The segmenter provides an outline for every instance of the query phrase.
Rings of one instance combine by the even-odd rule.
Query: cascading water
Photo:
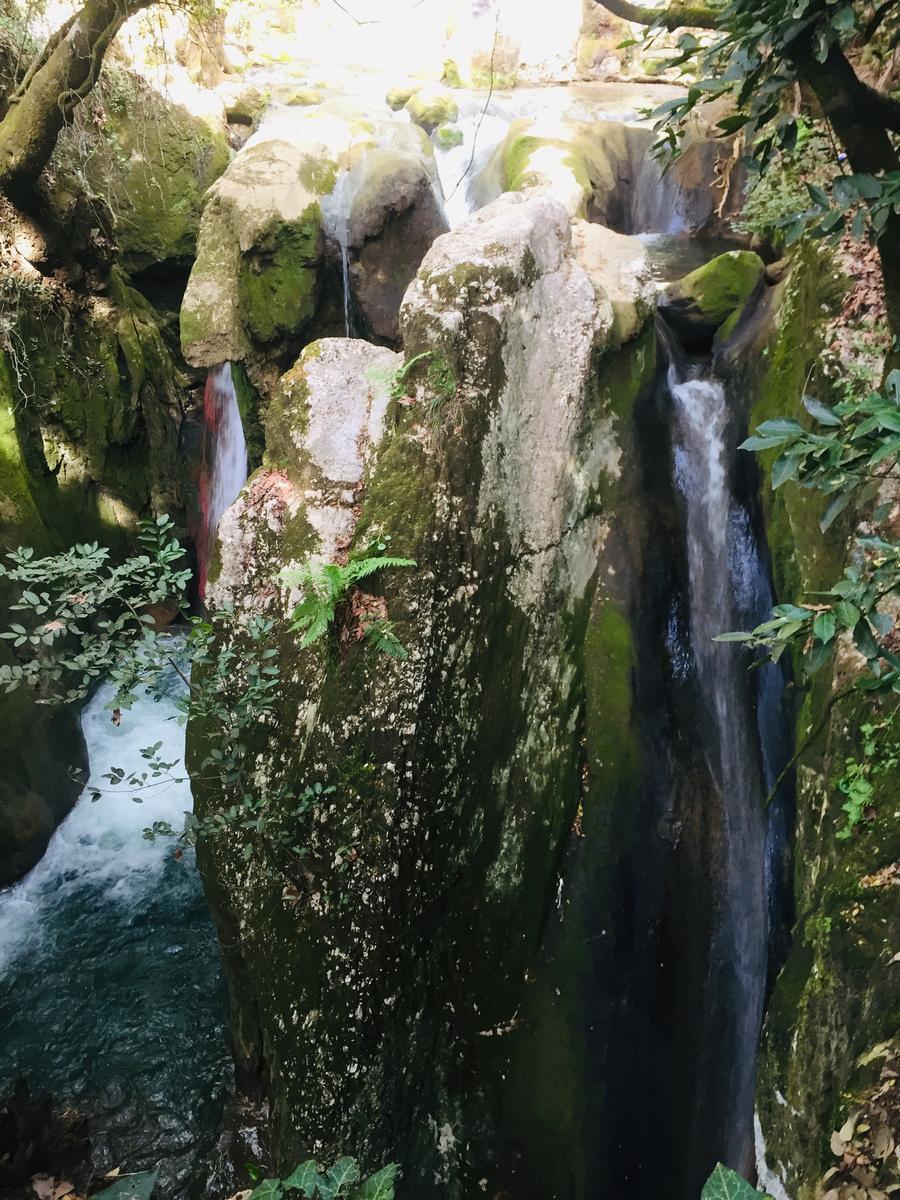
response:
[[[674,412],[674,475],[685,506],[691,642],[703,704],[712,722],[706,746],[713,789],[709,800],[720,809],[715,823],[722,845],[711,845],[711,861],[718,861],[715,907],[710,927],[711,941],[703,1020],[719,1056],[719,1077],[727,1070],[728,1090],[715,1086],[708,1103],[719,1110],[719,1155],[733,1166],[747,1170],[752,1163],[752,1124],[756,1045],[762,1017],[767,969],[768,918],[765,879],[766,827],[757,725],[748,691],[746,656],[738,647],[713,641],[715,635],[738,626],[742,614],[739,594],[760,577],[759,553],[734,497],[728,466],[733,453],[725,438],[734,426],[723,384],[710,376],[698,377],[673,362],[669,370],[669,390]],[[734,532],[743,528],[748,535],[736,540]]]
[[[204,445],[199,492],[201,523],[197,539],[200,596],[204,595],[209,564],[218,524],[224,512],[236,499],[247,478],[247,449],[230,362],[212,368],[208,375],[204,395]]]
[[[175,696],[183,685],[173,671],[167,693],[159,702],[142,695],[116,724],[110,711],[111,687],[101,687],[84,710],[82,722],[90,760],[90,778],[80,801],[53,836],[44,858],[23,881],[0,896],[0,1094],[8,1093],[18,1073],[26,1077],[33,1092],[48,1090],[59,1104],[70,1104],[88,1117],[94,1167],[130,1170],[161,1166],[162,1195],[180,1197],[201,1156],[214,1146],[231,1073],[224,1028],[224,997],[216,942],[191,849],[176,862],[172,840],[147,841],[142,830],[159,820],[179,828],[192,802],[183,762],[184,732],[176,720]],[[105,775],[113,765],[134,772],[147,766],[140,749],[161,741],[160,756],[173,764],[172,777],[137,792],[110,784]],[[95,803],[89,797],[93,787],[105,793]]]

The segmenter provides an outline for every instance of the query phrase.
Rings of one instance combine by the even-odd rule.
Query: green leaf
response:
[[[806,187],[813,202],[824,211],[829,208],[829,200],[824,190],[816,185],[807,182]]]
[[[394,1200],[396,1178],[398,1170],[397,1164],[390,1164],[366,1179],[352,1194],[352,1200]]]
[[[861,619],[853,631],[854,640],[859,651],[869,660],[877,658],[879,653],[879,649],[867,621]]]
[[[831,17],[831,24],[834,29],[840,33],[848,33],[852,31],[856,28],[856,19],[852,7],[848,5],[841,8]]]
[[[288,1190],[294,1189],[300,1191],[307,1200],[312,1200],[320,1177],[317,1163],[313,1160],[308,1160],[297,1167],[283,1182],[284,1188]]]
[[[787,481],[792,479],[796,480],[799,473],[800,459],[796,453],[788,451],[777,458],[772,467],[771,476],[771,485],[774,491]]]
[[[356,1160],[350,1157],[344,1156],[337,1160],[318,1183],[319,1192],[322,1200],[333,1200],[341,1194],[344,1188],[359,1181],[360,1173]]]
[[[845,600],[840,600],[834,606],[834,615],[841,625],[847,628],[854,628],[860,620],[860,612],[856,606]]]
[[[843,423],[828,406],[811,396],[804,394],[802,401],[805,409],[819,424],[832,427],[838,427]]]
[[[745,1179],[719,1162],[702,1189],[701,1200],[759,1200],[760,1195]]]
[[[123,1176],[117,1179],[111,1186],[96,1194],[95,1200],[129,1200],[150,1200],[158,1174],[158,1168],[151,1171],[142,1172]]]
[[[823,612],[818,614],[814,621],[813,630],[815,637],[819,638],[821,642],[826,643],[830,642],[834,636],[836,629],[836,620],[834,614],[830,612]]]
[[[282,1180],[271,1178],[265,1180],[256,1187],[250,1195],[249,1200],[280,1200],[284,1193],[284,1186]]]
[[[828,507],[820,521],[820,528],[823,533],[829,528],[840,514],[847,506],[850,500],[852,493],[852,488],[847,488],[836,497]]]

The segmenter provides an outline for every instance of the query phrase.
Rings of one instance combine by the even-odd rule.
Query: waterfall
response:
[[[209,370],[204,395],[204,447],[200,481],[201,524],[197,540],[200,596],[204,596],[209,565],[218,525],[223,513],[236,499],[247,478],[247,454],[245,438],[230,363],[224,363]]]
[[[673,467],[676,487],[684,501],[691,643],[702,703],[709,725],[705,744],[711,786],[706,803],[717,807],[710,824],[709,869],[714,885],[702,1020],[714,1050],[706,1069],[714,1079],[701,1082],[697,1120],[704,1124],[714,1110],[721,1125],[717,1154],[734,1168],[747,1170],[752,1162],[755,1059],[765,993],[769,923],[766,890],[766,822],[761,761],[765,757],[748,680],[746,653],[733,644],[713,641],[716,634],[738,627],[748,607],[759,608],[764,572],[751,524],[735,498],[731,468],[736,427],[723,384],[709,374],[673,358],[668,381],[673,411]]]
[[[320,201],[325,231],[328,237],[338,245],[341,254],[345,335],[348,339],[357,335],[353,315],[350,275],[350,216],[354,199],[364,178],[366,156],[364,152],[354,166],[341,172],[330,195]]]

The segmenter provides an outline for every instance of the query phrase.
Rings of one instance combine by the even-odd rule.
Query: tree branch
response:
[[[629,0],[598,0],[594,1],[615,15],[630,22],[647,26],[657,26],[672,31],[681,28],[699,28],[715,30],[719,28],[719,16],[713,9],[701,5],[679,4],[656,8],[633,3]]]

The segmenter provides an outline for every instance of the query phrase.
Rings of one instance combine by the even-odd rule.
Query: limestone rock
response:
[[[201,227],[197,256],[181,308],[181,340],[186,359],[195,366],[210,366],[223,361],[242,361],[251,354],[251,337],[266,343],[279,336],[298,333],[314,312],[321,238],[321,219],[316,182],[319,163],[294,145],[280,140],[250,141],[210,192]]]
[[[339,241],[347,242],[343,229],[348,225],[353,248],[356,301],[373,336],[383,340],[395,339],[397,313],[404,290],[432,239],[444,229],[433,150],[424,131],[413,124],[372,120],[367,111],[345,101],[329,101],[309,108],[273,108],[209,194],[201,228],[198,252],[181,310],[182,345],[189,363],[206,367],[225,360],[245,362],[258,387],[271,388],[270,363],[293,349],[315,315],[320,294],[326,226],[331,239],[326,243],[340,277]]]
[[[718,256],[681,279],[666,286],[660,294],[659,312],[688,346],[709,340],[745,303],[763,283],[766,269],[760,257],[751,251],[732,251]]]
[[[395,341],[398,331],[398,317],[403,296],[426,252],[438,236],[446,231],[447,225],[432,177],[422,157],[388,150],[373,150],[368,153],[361,183],[353,198],[349,216],[349,243],[355,253],[352,274],[355,299],[370,331],[377,338]]]
[[[366,467],[372,462],[381,439],[392,379],[403,360],[392,351],[357,339],[319,339],[306,347],[293,367],[282,376],[266,414],[266,452],[264,465],[224,517],[220,529],[221,550],[219,571],[210,581],[208,595],[213,603],[254,602],[257,588],[264,592],[271,587],[271,559],[253,539],[262,512],[283,553],[289,544],[291,550],[280,565],[297,565],[312,556],[329,562],[347,550],[358,518],[358,500]]]
[[[624,121],[599,120],[591,124],[541,116],[513,121],[504,140],[473,183],[473,192],[482,204],[506,189],[542,192],[558,199],[574,217],[588,218],[627,233],[688,231],[693,233],[722,231],[738,202],[741,176],[728,144],[693,128],[682,157],[664,174],[650,153],[656,137],[649,127]]]
[[[606,555],[618,496],[636,474],[628,469],[633,404],[656,370],[652,333],[617,349],[613,303],[574,255],[567,210],[546,197],[510,194],[434,242],[404,300],[400,323],[409,370],[380,421],[397,355],[344,339],[312,345],[283,380],[267,418],[268,458],[222,521],[214,594],[275,617],[285,681],[277,722],[257,731],[261,780],[333,787],[302,832],[310,866],[309,891],[285,903],[282,886],[221,838],[198,847],[215,917],[234,933],[222,942],[239,1045],[268,1047],[275,1151],[286,1162],[307,1145],[362,1144],[373,1161],[402,1160],[411,1195],[438,1190],[450,1200],[478,1194],[493,1171],[495,1124],[516,1039],[485,1038],[518,1011],[531,949],[539,940],[563,842],[576,812],[580,780],[579,667],[587,613],[612,566]],[[364,555],[373,541],[418,564],[365,582],[326,644],[302,650],[283,620],[294,599],[273,584],[281,566],[319,555]],[[354,634],[353,612],[375,604],[392,624],[409,657],[388,659]],[[191,726],[188,755],[199,765],[207,732]],[[426,1035],[417,1013],[433,1012]],[[220,803],[206,788],[200,806]]]

